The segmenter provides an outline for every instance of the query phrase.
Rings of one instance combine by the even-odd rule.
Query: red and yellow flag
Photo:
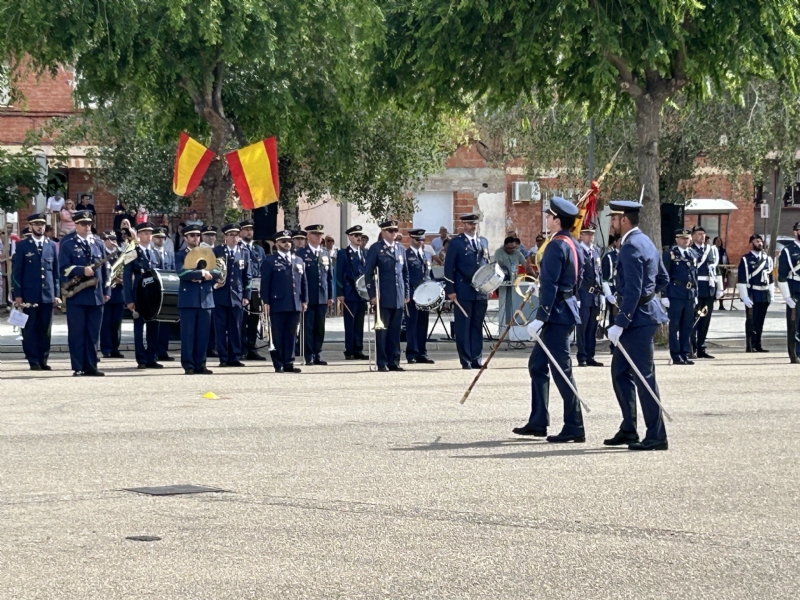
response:
[[[270,204],[278,200],[279,194],[279,186],[276,137],[272,137],[227,154],[226,158],[243,208],[249,210]]]
[[[205,173],[214,157],[214,153],[204,146],[183,132],[180,136],[179,145],[174,165],[173,188],[174,193],[179,196],[188,196],[195,190],[202,180]]]

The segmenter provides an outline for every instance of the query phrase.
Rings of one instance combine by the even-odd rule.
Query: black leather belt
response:
[[[595,292],[600,293],[600,286],[592,286],[588,287],[582,286],[582,289],[586,291],[587,293],[594,294]]]
[[[687,289],[691,289],[697,286],[694,282],[686,282],[678,280],[672,280],[671,283],[680,287],[684,287]]]
[[[565,292],[560,292],[560,299],[565,300],[575,296],[575,295],[574,291],[569,291]]]
[[[646,304],[655,297],[655,293],[652,293],[640,298],[638,302],[638,306],[641,306]]]

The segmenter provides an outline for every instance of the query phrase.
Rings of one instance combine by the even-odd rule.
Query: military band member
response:
[[[426,346],[428,334],[429,318],[429,311],[419,309],[413,299],[414,291],[423,283],[432,279],[432,256],[424,249],[425,233],[425,228],[409,230],[410,246],[406,251],[406,255],[409,275],[409,295],[411,299],[408,305],[408,314],[406,326],[406,358],[409,364],[419,363],[434,364],[433,360],[428,358]]]
[[[329,253],[322,245],[322,240],[324,236],[322,225],[310,225],[305,228],[308,240],[305,246],[297,250],[296,256],[304,261],[306,278],[308,287],[308,307],[304,314],[305,361],[307,365],[327,365],[327,362],[321,359],[321,352],[325,334],[326,315],[329,307],[333,305],[333,299],[334,295],[332,262]]]
[[[307,240],[307,235],[305,231],[299,230],[292,232],[292,242],[294,252],[306,246]]]
[[[153,269],[155,260],[149,247],[154,226],[148,222],[137,224],[136,229],[139,243],[134,252],[126,256],[123,274],[123,290],[125,303],[133,315],[135,351],[136,360],[139,369],[158,369],[164,367],[157,361],[158,349],[159,323],[155,321],[145,322],[143,318],[139,316],[136,304],[136,292],[139,288],[142,278]]]
[[[210,225],[203,225],[201,229],[201,246],[208,247],[213,249],[216,245],[218,227]],[[213,323],[213,312],[212,314],[209,332],[207,338],[208,343],[207,354],[207,358],[218,358],[218,354],[216,348],[216,340],[215,331]],[[207,268],[213,270],[216,265],[208,265]],[[177,264],[177,256],[176,261]]]
[[[763,250],[764,246],[762,236],[755,234],[750,237],[751,251],[742,257],[738,266],[737,289],[746,310],[746,352],[769,352],[762,347],[761,341],[764,323],[769,305],[774,295],[773,282],[774,261]]]
[[[93,218],[92,211],[76,211],[72,216],[76,227],[74,234],[65,236],[60,243],[58,259],[61,279],[60,283],[62,296],[66,293],[65,285],[69,285],[72,278],[82,277],[89,281],[96,278],[96,283],[85,288],[66,299],[68,334],[68,340],[73,376],[104,376],[97,368],[97,354],[103,310],[103,305],[109,298],[106,286],[107,274],[105,268],[99,268],[95,271],[93,267],[105,257],[104,247],[91,233]]]
[[[100,342],[100,346],[103,358],[125,358],[119,350],[121,339],[121,329],[125,305],[123,288],[120,281],[117,285],[107,288],[107,292],[110,296],[109,300],[104,306]],[[106,255],[111,254],[119,250],[116,233],[112,230],[104,231],[103,243],[106,251]],[[110,266],[106,276],[110,276]]]
[[[201,231],[202,236],[201,239],[201,246],[209,247],[213,249],[216,246],[218,229],[216,226],[210,225],[203,225]]]
[[[585,366],[602,367],[603,364],[595,360],[596,340],[599,315],[604,303],[602,292],[601,258],[594,244],[595,230],[591,227],[585,227],[581,229],[579,248],[583,255],[583,270],[581,284],[579,291],[580,314],[581,320],[577,330],[577,350],[578,366]]]
[[[800,299],[800,220],[793,225],[794,243],[786,245],[780,253],[778,263],[778,284],[786,303],[787,323],[787,329],[790,334],[789,344],[794,344],[794,355],[789,354],[795,362],[800,362],[797,357],[800,353],[800,311],[795,307]]]
[[[365,279],[371,303],[376,306],[385,329],[376,331],[376,363],[379,372],[405,371],[399,364],[401,352],[400,342],[402,319],[406,305],[409,301],[408,272],[403,245],[395,243],[395,235],[399,229],[397,220],[389,220],[380,224],[381,230],[381,239],[372,245],[367,255],[365,270]],[[379,294],[380,302],[376,301]]]
[[[366,262],[365,251],[361,248],[362,237],[360,225],[355,225],[346,230],[349,243],[348,247],[339,251],[336,263],[336,294],[344,309],[343,313],[345,334],[345,347],[344,354],[346,360],[368,360],[368,356],[363,353],[364,323],[367,305],[366,301],[359,295],[356,284],[360,277],[364,274]]]
[[[674,365],[693,365],[694,363],[689,357],[691,353],[690,337],[694,320],[697,292],[697,273],[695,253],[688,248],[691,242],[691,231],[687,229],[675,230],[675,245],[663,253],[663,261],[670,280],[668,287],[662,294],[662,304],[667,309],[669,320],[669,347],[672,360]]]
[[[462,369],[476,369],[482,366],[483,334],[482,329],[488,303],[488,296],[474,288],[471,282],[475,273],[479,268],[488,263],[487,254],[476,234],[479,218],[478,214],[466,214],[461,217],[463,232],[449,241],[444,264],[447,298],[459,305],[454,308],[456,345]]]
[[[271,354],[274,368],[277,373],[300,373],[301,369],[294,366],[295,356],[295,345],[299,321],[306,306],[308,293],[303,261],[292,253],[292,231],[283,230],[276,233],[274,239],[276,247],[274,253],[266,257],[262,265],[261,282],[261,296],[269,315],[274,350]]]
[[[706,352],[706,339],[714,307],[715,300],[721,299],[724,293],[722,278],[718,273],[719,256],[716,247],[712,244],[706,244],[706,231],[700,226],[696,226],[692,228],[693,243],[691,247],[697,257],[698,281],[698,299],[697,310],[701,313],[705,307],[707,311],[705,316],[699,318],[692,332],[692,345],[693,351],[697,358],[713,359],[714,357]]]
[[[58,256],[55,244],[44,235],[46,219],[44,214],[35,213],[28,216],[28,220],[31,236],[20,241],[12,258],[12,295],[16,308],[28,315],[28,320],[22,331],[24,353],[32,371],[52,370],[47,363],[50,351],[51,329],[54,306],[60,305]],[[22,308],[23,303],[30,306]]]
[[[226,261],[226,278],[215,283],[213,292],[214,306],[212,316],[220,367],[240,367],[245,365],[239,360],[242,356],[241,327],[244,311],[249,304],[251,293],[251,270],[249,260],[249,252],[238,244],[239,225],[229,222],[221,227],[225,243],[214,248],[214,253],[217,258]]]
[[[257,352],[256,344],[259,322],[259,314],[262,309],[262,301],[255,302],[252,294],[250,304],[244,312],[241,338],[246,360],[266,361],[266,357]],[[260,279],[262,263],[266,257],[264,249],[253,242],[254,232],[254,221],[246,220],[239,223],[240,229],[240,242],[249,254],[251,277]],[[251,288],[251,294],[260,293],[260,285],[258,290],[253,284]]]
[[[557,232],[546,246],[541,259],[540,292],[540,303],[535,320],[528,325],[528,331],[534,339],[540,338],[540,343],[535,343],[528,364],[531,380],[531,412],[526,426],[513,429],[514,434],[546,437],[549,423],[548,407],[551,370],[548,357],[540,345],[545,345],[574,387],[570,354],[570,335],[581,319],[577,296],[583,271],[583,254],[571,236],[570,231],[579,212],[575,205],[560,197],[553,197],[545,216],[548,230]],[[564,402],[564,424],[559,434],[547,437],[547,441],[552,443],[585,442],[585,432],[579,400],[562,375],[552,368],[556,385]]]
[[[610,201],[611,228],[622,237],[617,269],[617,289],[619,297],[619,311],[614,325],[608,330],[608,338],[616,346],[622,345],[655,393],[659,394],[655,376],[654,353],[654,337],[659,325],[669,321],[656,295],[662,292],[670,282],[658,251],[652,242],[638,227],[641,204],[630,201]],[[615,436],[604,441],[605,446],[627,445],[630,450],[668,450],[668,442],[661,409],[617,346],[613,354],[611,369],[614,390],[622,412],[623,422]],[[637,390],[646,427],[645,437],[641,442],[637,433],[637,417],[636,402]]]
[[[206,359],[209,335],[211,328],[211,313],[214,306],[213,291],[213,282],[219,277],[216,272],[212,273],[216,265],[200,265],[195,269],[184,269],[184,263],[188,252],[200,245],[201,229],[199,225],[192,224],[181,229],[186,243],[186,248],[176,253],[176,271],[180,280],[178,292],[178,306],[180,317],[181,351],[181,363],[186,375],[213,373],[206,366]]]
[[[619,236],[610,233],[608,240],[609,245],[606,253],[602,259],[602,287],[606,305],[606,313],[608,316],[608,321],[612,324],[617,314],[616,286],[615,282],[617,261],[619,252]],[[613,354],[613,345],[611,345],[610,350]]]
[[[165,271],[175,271],[175,258],[174,253],[167,249],[165,242],[167,235],[167,229],[164,227],[155,227],[152,236],[151,247],[151,263],[154,268]],[[175,359],[169,355],[170,324],[165,322],[156,322],[158,329],[157,360],[161,362],[171,362]]]

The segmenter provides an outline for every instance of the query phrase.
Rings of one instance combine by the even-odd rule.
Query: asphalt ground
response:
[[[301,375],[276,374],[264,365],[214,370],[211,376],[184,376],[177,362],[160,371],[136,371],[133,359],[101,362],[106,378],[72,378],[67,355],[54,355],[50,373],[29,372],[22,357],[3,355],[0,412],[0,598],[161,598],[612,598],[795,598],[800,577],[800,511],[798,507],[798,365],[789,365],[783,345],[774,340],[769,354],[745,354],[736,348],[709,348],[719,358],[689,367],[667,366],[667,352],[657,351],[657,375],[663,399],[675,422],[668,424],[669,452],[636,453],[602,446],[621,421],[608,368],[575,368],[576,383],[592,410],[586,415],[587,443],[557,446],[512,435],[510,429],[525,422],[529,409],[528,351],[500,351],[464,406],[458,402],[475,372],[461,371],[451,345],[431,353],[436,365],[413,365],[404,373],[370,373],[365,364],[340,360],[341,347],[326,344],[327,367],[307,367]],[[122,488],[173,484],[208,485],[226,492],[160,497],[131,493]],[[553,386],[552,433],[559,430],[562,406]],[[125,539],[139,534],[162,538],[148,543]]]

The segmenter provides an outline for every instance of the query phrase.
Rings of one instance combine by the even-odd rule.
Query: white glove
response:
[[[775,290],[774,286],[770,286],[769,290],[770,294],[770,301],[771,303],[775,301]]]
[[[538,339],[540,331],[543,328],[544,322],[540,320],[536,319],[536,320],[530,322],[527,326],[527,330],[532,339]]]
[[[608,303],[615,306],[617,305],[617,301],[614,295],[607,295],[605,298]]]
[[[602,296],[600,296],[600,312],[603,312],[605,309],[605,303],[606,301],[604,297]]]
[[[614,325],[607,330],[607,336],[611,344],[617,345],[620,337],[623,331],[623,328],[617,325]]]
[[[664,307],[665,308],[669,308],[670,304],[670,301],[668,297],[662,297],[661,300],[661,302]]]
[[[581,308],[581,304],[580,300],[576,300],[578,310],[579,309]]]
[[[721,288],[717,288],[716,293],[716,299],[718,300],[722,298],[724,294],[724,290]]]
[[[694,300],[694,304],[696,307],[699,303],[699,301],[698,297],[695,297]]]
[[[601,284],[603,292],[603,295],[607,298],[612,295],[610,287],[610,284],[605,281]]]
[[[749,296],[746,285],[744,284],[737,284],[737,288],[740,298],[747,309],[748,308],[752,308],[753,303]]]
[[[778,285],[780,289],[785,302],[787,306],[791,309],[795,308],[796,303],[792,297],[790,290],[788,282],[779,282]]]

